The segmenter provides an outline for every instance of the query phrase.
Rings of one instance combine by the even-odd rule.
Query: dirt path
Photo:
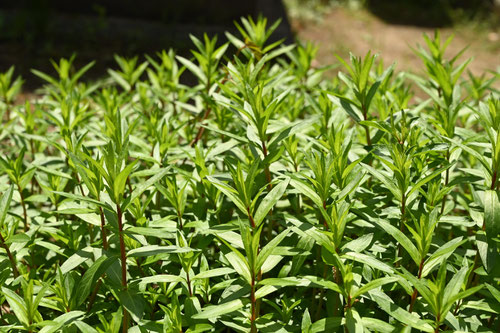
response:
[[[309,40],[314,42],[319,46],[318,61],[321,65],[337,63],[334,53],[346,58],[350,51],[359,56],[364,54],[369,50],[379,54],[386,65],[396,61],[398,70],[407,70],[418,73],[422,70],[421,60],[414,54],[410,47],[416,47],[417,43],[424,44],[422,33],[434,34],[434,29],[409,26],[387,24],[367,11],[363,10],[352,11],[344,8],[335,8],[325,15],[320,22],[302,22],[296,19],[291,18],[291,24],[299,39],[303,41]],[[441,29],[442,36],[446,37],[453,33],[455,37],[448,49],[448,54],[452,56],[465,47],[470,46],[461,59],[464,60],[469,57],[475,57],[468,68],[477,76],[487,70],[496,70],[500,65],[500,39],[499,32],[486,31],[485,29],[473,29],[467,27],[453,29],[451,28]]]

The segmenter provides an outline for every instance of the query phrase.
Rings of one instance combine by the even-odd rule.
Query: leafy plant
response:
[[[269,25],[265,18],[245,19],[237,24],[238,36],[227,33],[227,44],[214,37],[191,37],[194,47],[191,57],[182,57],[169,49],[145,60],[115,56],[119,69],[109,70],[107,78],[91,84],[83,78],[93,63],[76,70],[72,58],[53,61],[56,76],[32,70],[47,83],[41,93],[22,105],[16,102],[22,80],[14,80],[12,68],[0,76],[2,107],[15,111],[3,119],[0,137],[0,332],[318,332],[497,331],[500,324],[499,248],[500,220],[500,120],[498,91],[494,89],[498,76],[463,76],[469,60],[457,64],[462,52],[448,60],[444,51],[451,41],[424,36],[426,46],[416,48],[426,67],[420,75],[399,72],[371,53],[339,60],[340,72],[332,81],[322,77],[328,67],[315,66],[316,47],[312,44],[284,45],[271,35],[280,22]],[[413,90],[415,82],[428,97]]]

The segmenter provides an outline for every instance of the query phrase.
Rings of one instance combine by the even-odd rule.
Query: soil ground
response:
[[[362,56],[370,50],[380,55],[386,66],[393,62],[397,62],[396,69],[418,73],[424,68],[420,59],[410,48],[416,48],[417,44],[426,44],[422,36],[424,32],[431,37],[434,33],[434,29],[413,26],[389,24],[364,9],[354,10],[340,7],[330,9],[320,20],[308,21],[292,17],[290,21],[297,38],[302,41],[311,41],[317,44],[319,48],[317,59],[320,65],[337,64],[336,53],[344,58],[348,56],[350,50],[356,56]],[[448,55],[453,56],[463,48],[469,46],[461,59],[474,58],[467,68],[475,75],[479,75],[489,70],[500,70],[500,31],[488,29],[480,26],[479,21],[452,28],[444,28],[440,29],[442,37],[455,36],[451,44],[448,48]]]

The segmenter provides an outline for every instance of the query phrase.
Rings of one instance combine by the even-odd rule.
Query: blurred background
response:
[[[346,58],[350,51],[357,55],[363,55],[369,50],[379,54],[386,63],[397,62],[397,69],[418,72],[422,67],[421,61],[411,49],[425,43],[422,37],[424,33],[431,35],[439,28],[443,39],[455,35],[447,53],[452,56],[464,48],[468,47],[463,56],[475,58],[468,68],[472,73],[479,75],[488,70],[496,70],[500,63],[500,0],[284,0],[293,31],[299,40],[316,42],[319,47],[318,60],[322,65],[335,62],[334,53]]]
[[[265,15],[271,22],[282,18],[282,22],[273,39],[283,39],[289,43],[294,41],[315,43],[319,48],[317,60],[318,66],[336,62],[334,55],[347,56],[350,51],[357,55],[363,55],[369,50],[380,54],[386,63],[397,61],[399,70],[418,70],[422,65],[410,48],[423,42],[422,33],[431,34],[438,27],[444,36],[456,35],[449,49],[450,55],[469,45],[466,56],[475,58],[469,68],[475,75],[500,66],[500,0],[247,0],[243,1],[225,0],[148,0],[144,1],[130,0],[10,0],[0,2],[0,71],[4,71],[12,65],[16,65],[16,72],[25,78],[28,90],[42,83],[29,71],[33,67],[52,74],[53,70],[49,60],[77,54],[75,65],[81,66],[93,60],[98,61],[89,74],[97,77],[105,72],[106,68],[115,67],[113,53],[128,56],[150,54],[163,49],[173,48],[180,54],[187,54],[191,46],[189,33],[200,36],[205,32],[211,35],[217,34],[221,41],[225,40],[224,31],[236,32],[233,22],[244,16]]]

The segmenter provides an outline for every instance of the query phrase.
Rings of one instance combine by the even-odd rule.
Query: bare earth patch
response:
[[[388,24],[367,11],[363,10],[352,11],[344,8],[335,8],[325,15],[320,22],[305,22],[291,18],[291,24],[299,40],[315,42],[319,47],[318,62],[322,65],[336,63],[335,54],[345,57],[351,52],[360,57],[370,50],[380,55],[387,65],[393,62],[397,62],[397,69],[419,73],[422,69],[422,62],[413,52],[411,48],[425,43],[422,37],[423,32],[432,35],[435,29],[410,26]],[[448,49],[448,55],[452,56],[465,47],[470,46],[462,57],[462,61],[469,57],[475,58],[467,68],[477,76],[488,70],[496,70],[500,65],[500,47],[499,32],[464,27],[440,29],[442,36],[447,37],[454,33],[455,37]]]

